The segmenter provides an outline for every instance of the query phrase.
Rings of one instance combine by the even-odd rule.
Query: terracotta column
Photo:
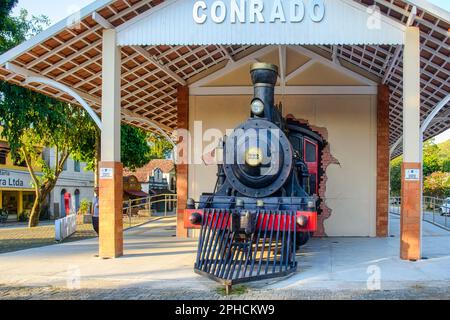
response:
[[[405,43],[403,63],[403,79],[404,83],[403,94],[403,131],[404,135],[403,142],[404,162],[402,166],[402,183],[401,232],[401,258],[405,260],[419,260],[421,257],[421,232],[422,210],[422,166],[421,162],[422,146],[420,126],[420,30],[416,27],[408,27],[405,32]]]
[[[99,200],[100,214],[100,225],[99,256],[102,258],[116,258],[123,255],[123,220],[122,216],[123,190],[123,168],[121,162],[121,148],[120,144],[121,136],[121,92],[120,88],[121,82],[121,54],[120,49],[117,45],[116,31],[111,29],[105,29],[103,33],[102,88],[102,122],[100,174],[99,180],[100,190]]]
[[[389,173],[390,165],[389,142],[390,133],[389,130],[389,98],[390,94],[388,85],[380,85],[378,88],[377,124],[377,215],[376,217],[377,237],[388,237],[389,201]]]
[[[177,189],[178,201],[177,224],[177,237],[182,238],[186,238],[188,235],[187,230],[184,226],[184,210],[186,209],[188,196],[188,184],[189,166],[187,162],[188,158],[186,154],[178,155],[179,160],[185,159],[177,164]],[[189,89],[186,85],[178,88],[177,106],[178,108],[178,130],[189,130]],[[179,145],[184,144],[182,148],[178,148],[186,153],[189,147],[188,141],[186,139],[180,138]]]

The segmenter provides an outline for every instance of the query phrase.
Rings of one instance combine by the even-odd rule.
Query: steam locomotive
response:
[[[250,104],[251,116],[247,121],[236,128],[232,134],[222,140],[215,152],[218,163],[217,183],[214,192],[202,195],[199,202],[189,199],[185,217],[185,228],[196,228],[200,229],[198,253],[195,268],[196,272],[224,284],[229,288],[235,284],[252,281],[285,276],[297,270],[296,253],[300,246],[305,244],[317,229],[318,205],[318,194],[320,151],[324,143],[321,137],[308,127],[290,119],[283,118],[281,105],[275,106],[275,87],[278,77],[278,67],[267,63],[255,63],[251,69],[251,76],[254,87],[254,97]]]

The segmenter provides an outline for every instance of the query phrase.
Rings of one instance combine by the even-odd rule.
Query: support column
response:
[[[188,183],[189,167],[186,154],[182,155],[177,155],[178,157],[184,159],[182,163],[178,163],[176,168],[177,172],[177,197],[178,202],[177,215],[177,237],[182,238],[186,238],[188,234],[187,230],[184,226],[184,211],[187,207],[188,191]],[[178,130],[189,130],[189,87],[183,86],[178,88],[177,104],[178,112]],[[185,145],[181,148],[184,152],[188,152],[190,146],[188,145],[189,141],[178,141],[178,145],[183,144]]]
[[[99,178],[100,193],[99,195],[100,227],[99,256],[104,259],[121,257],[123,254],[123,219],[122,215],[123,201],[123,167],[121,161],[121,71],[121,54],[120,49],[117,45],[117,38],[116,31],[112,29],[104,29],[103,34],[102,65],[102,122],[101,145],[100,180]]]
[[[18,205],[17,209],[18,217],[19,218],[21,214],[22,214],[24,210],[23,205],[23,191],[18,191],[18,197],[17,201]]]
[[[377,123],[377,213],[376,217],[377,237],[388,237],[389,205],[389,173],[390,165],[389,142],[390,135],[389,128],[389,101],[390,93],[388,85],[380,85],[378,88]]]
[[[422,210],[422,176],[421,149],[422,143],[420,129],[420,32],[418,27],[407,27],[405,34],[405,42],[403,64],[403,80],[404,84],[403,93],[403,134],[404,132],[403,145],[404,161],[402,165],[402,183],[401,232],[401,259],[414,261],[421,259],[421,232]]]

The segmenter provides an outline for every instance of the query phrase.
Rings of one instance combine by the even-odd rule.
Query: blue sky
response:
[[[15,10],[16,13],[20,8],[24,8],[28,10],[31,15],[39,15],[43,14],[49,17],[53,24],[63,19],[87,5],[95,1],[93,0],[61,0],[57,1],[53,0],[19,0],[19,4]],[[428,0],[429,2],[441,7],[450,12],[450,0]],[[436,142],[442,142],[450,139],[450,130],[447,130],[447,132],[437,137]]]
[[[19,0],[19,3],[16,9],[16,13],[19,8],[25,8],[32,14],[36,15],[43,14],[49,17],[54,24],[68,16],[72,13],[94,1],[95,0],[61,0],[57,1],[53,0]],[[450,11],[450,0],[427,0],[430,2],[447,10]]]

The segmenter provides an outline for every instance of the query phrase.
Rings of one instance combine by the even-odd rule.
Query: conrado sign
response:
[[[196,1],[193,6],[193,18],[196,24],[204,24],[210,19],[213,23],[220,24],[226,22],[233,24],[240,23],[274,23],[278,22],[285,23],[300,23],[306,19],[310,19],[314,22],[320,22],[324,19],[326,10],[324,0],[275,0],[269,4],[261,0],[230,0],[226,1],[218,0],[209,5],[204,1]]]

